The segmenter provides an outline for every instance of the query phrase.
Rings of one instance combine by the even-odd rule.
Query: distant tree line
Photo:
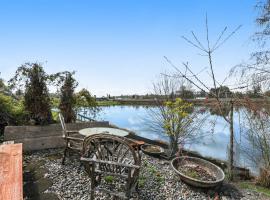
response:
[[[249,97],[250,98],[261,98],[266,97],[264,96],[270,97],[270,90],[265,90],[267,91],[263,92],[260,85],[253,85],[250,90],[240,91],[232,91],[226,86],[221,86],[216,88],[211,88],[209,93],[208,93],[201,91],[195,91],[190,89],[186,89],[183,85],[180,89],[170,93],[171,98],[172,98],[193,99],[203,97],[214,98],[214,94],[218,93],[220,98],[230,98],[233,96],[239,98]],[[106,100],[113,99],[111,100],[124,99],[149,99],[162,98],[166,98],[166,96],[164,95],[150,94],[141,95],[133,94],[134,95],[129,95],[113,96],[109,95],[106,97],[102,98],[102,100]]]

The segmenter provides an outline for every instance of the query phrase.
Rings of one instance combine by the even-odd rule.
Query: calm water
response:
[[[164,133],[160,132],[159,133],[151,131],[147,122],[148,122],[150,117],[149,112],[149,107],[141,106],[112,106],[108,107],[102,107],[102,111],[99,113],[98,120],[105,120],[120,127],[132,130],[138,135],[151,139],[155,140],[159,140],[168,141],[168,137]],[[202,156],[208,156],[224,160],[227,160],[227,152],[229,141],[229,128],[223,118],[215,115],[207,114],[207,120],[201,128],[201,133],[203,136],[200,140],[194,141],[190,144],[186,144],[185,147],[187,149],[199,152]],[[244,154],[242,154],[239,148],[240,146],[245,145],[244,140],[239,130],[240,130],[239,122],[237,121],[238,117],[237,111],[235,114],[235,121],[234,125],[236,145],[235,146],[237,165],[250,168],[254,173],[257,173],[253,165],[246,159]],[[215,126],[212,131],[213,126],[211,125],[215,120]]]

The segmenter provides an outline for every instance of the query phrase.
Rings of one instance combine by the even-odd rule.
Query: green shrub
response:
[[[1,93],[0,94],[0,136],[3,135],[5,126],[10,125],[17,125],[24,124],[27,118],[27,112],[25,112],[23,103],[21,100],[17,100],[10,96],[5,95]]]
[[[76,115],[74,110],[76,103],[75,94],[74,96],[74,91],[78,83],[76,81],[73,77],[73,74],[75,73],[66,72],[63,84],[60,90],[61,91],[60,96],[60,101],[59,108],[61,112],[62,113],[66,123],[68,123],[76,121]]]
[[[25,89],[24,94],[24,106],[25,110],[29,113],[30,119],[34,120],[36,124],[48,124],[52,122],[52,118],[50,100],[47,85],[53,78],[53,76],[46,74],[41,64],[35,63],[26,63],[17,69],[14,77],[9,81],[10,87],[14,89],[19,86],[22,87],[23,85]]]

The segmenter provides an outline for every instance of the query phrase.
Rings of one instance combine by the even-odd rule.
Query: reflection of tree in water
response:
[[[223,117],[224,116],[228,116],[230,112],[230,108],[229,104],[225,104],[221,106],[213,106],[215,107],[211,106],[209,109],[209,111],[211,115],[215,115]]]
[[[243,135],[247,142],[248,142],[248,146],[247,147],[243,147],[243,151],[250,161],[252,161],[256,166],[257,167],[270,169],[270,119],[269,115],[265,113],[265,108],[263,108],[260,110],[255,111],[250,109],[246,109],[246,119],[244,123],[243,124],[246,128]]]

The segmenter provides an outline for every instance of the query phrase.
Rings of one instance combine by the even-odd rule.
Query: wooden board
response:
[[[0,145],[0,200],[22,200],[23,198],[22,165],[22,144],[2,144],[4,145]]]

